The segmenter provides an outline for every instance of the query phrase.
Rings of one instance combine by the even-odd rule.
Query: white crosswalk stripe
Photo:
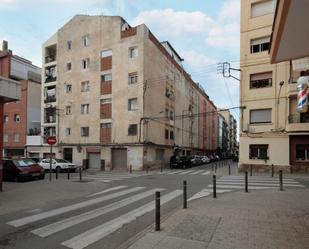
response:
[[[179,175],[185,175],[193,172],[196,170],[187,170],[185,171],[181,172],[183,173],[179,173]]]
[[[106,189],[105,190],[92,194],[87,196],[87,197],[91,197],[102,194],[112,191],[122,189],[128,186],[117,186],[112,188]]]
[[[82,249],[86,247],[91,244],[92,244],[110,234],[120,228],[125,224],[130,223],[138,217],[143,215],[153,210],[155,205],[154,206],[154,200],[142,206],[117,218],[103,224],[99,226],[89,230],[84,233],[78,235],[60,244],[73,249]],[[177,197],[182,194],[182,190],[176,190],[172,192],[161,197],[161,205]]]
[[[199,174],[205,171],[203,170],[197,170],[197,171],[190,173],[190,175],[194,175]]]
[[[210,174],[210,171],[206,171],[206,172],[201,175],[206,175]]]

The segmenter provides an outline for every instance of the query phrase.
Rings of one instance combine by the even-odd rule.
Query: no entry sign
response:
[[[47,143],[50,145],[54,145],[57,141],[56,136],[51,136],[47,138]]]

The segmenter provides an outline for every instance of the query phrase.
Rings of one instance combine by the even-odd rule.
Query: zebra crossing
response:
[[[164,175],[195,175],[207,175],[211,173],[212,172],[208,169],[203,169],[193,170],[189,169],[191,170],[166,170],[162,172],[160,172],[157,174]]]
[[[216,193],[223,193],[230,192],[234,190],[239,190],[245,188],[245,180],[244,176],[221,176],[216,182]],[[257,176],[253,177],[249,177],[248,182],[248,186],[249,190],[258,190],[278,188],[280,183],[278,179],[262,176]],[[213,193],[213,186],[214,185],[210,184],[204,189],[192,196],[188,201],[191,201],[200,198],[208,196]],[[283,184],[285,188],[296,187],[302,188],[306,187],[295,180],[290,178],[283,178]]]
[[[31,233],[42,238],[66,234],[66,231],[71,231],[73,227],[81,225],[74,234],[64,238],[60,243],[63,246],[74,249],[82,249],[104,238],[127,224],[131,223],[138,218],[154,210],[155,206],[154,193],[159,190],[162,194],[161,199],[161,206],[177,198],[182,195],[183,191],[179,189],[168,190],[163,188],[156,188],[148,189],[144,187],[115,186],[84,197],[81,201],[73,204],[43,211],[13,220],[7,222],[6,224],[16,228],[22,227],[28,224],[31,229]],[[94,223],[93,227],[83,230],[83,224],[90,221],[94,221],[97,219],[104,219],[103,223]],[[121,210],[118,216],[110,218],[109,213]],[[100,204],[99,208],[96,204]]]

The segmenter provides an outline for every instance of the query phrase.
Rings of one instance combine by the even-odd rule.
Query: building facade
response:
[[[41,127],[40,123],[41,103],[41,76],[40,78],[41,69],[35,66],[29,61],[13,54],[12,51],[8,50],[8,43],[4,41],[5,45],[0,53],[2,53],[2,57],[0,59],[0,63],[2,70],[1,75],[20,82],[21,90],[21,99],[18,101],[5,104],[4,109],[4,131],[3,136],[4,148],[4,157],[21,156],[25,156],[25,152],[28,144],[33,145],[40,145],[40,133]]]
[[[218,143],[217,153],[220,157],[227,158],[228,156],[229,135],[228,125],[225,119],[222,114],[221,115],[219,111],[218,116],[218,122],[217,141],[218,139],[217,145]]]
[[[127,169],[131,166],[137,171],[147,167],[159,167],[168,163],[170,156],[176,153],[188,155],[198,153],[202,154],[216,149],[216,120],[205,114],[217,109],[198,84],[194,82],[182,66],[182,59],[168,42],[160,43],[145,25],[132,27],[120,17],[112,16],[97,16],[77,15],[66,24],[43,45],[43,62],[42,113],[42,130],[43,138],[40,155],[47,156],[50,148],[46,145],[46,138],[54,134],[58,141],[54,153],[56,157],[64,158],[84,167],[104,170]],[[37,150],[37,146],[30,149]],[[198,113],[205,112],[204,116]]]
[[[242,0],[241,5],[241,64],[242,76],[240,92],[240,105],[243,107],[241,111],[240,154],[239,167],[244,168],[250,165],[259,170],[269,170],[272,164],[278,169],[288,170],[297,165],[297,148],[296,144],[300,144],[307,140],[308,142],[308,124],[300,124],[302,123],[296,110],[297,98],[296,86],[294,77],[306,68],[304,61],[283,62],[270,64],[270,57],[269,52],[276,1],[252,0]]]

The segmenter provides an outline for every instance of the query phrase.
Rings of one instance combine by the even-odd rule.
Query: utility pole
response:
[[[236,77],[231,74],[232,71],[241,72],[241,69],[233,68],[231,67],[229,62],[224,62],[222,63],[218,63],[217,68],[217,70],[218,74],[222,74],[224,78],[232,78],[236,80],[240,81],[240,79]]]

